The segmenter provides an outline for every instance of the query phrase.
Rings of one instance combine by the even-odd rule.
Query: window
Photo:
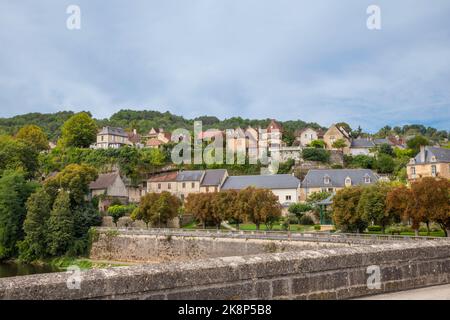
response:
[[[161,189],[161,185],[162,184],[158,183],[158,189]]]
[[[330,177],[328,176],[324,176],[324,184],[327,184],[325,185],[330,184]]]
[[[416,168],[415,167],[411,167],[411,174],[414,175],[416,174]]]
[[[186,183],[184,181],[182,184],[182,185],[183,190],[186,186]]]
[[[366,175],[364,179],[365,183],[367,184],[371,183],[371,179],[370,176]]]
[[[352,181],[350,177],[347,177],[345,180],[345,186],[347,186],[347,187],[352,185]]]
[[[206,191],[208,194],[209,191],[209,187],[206,187]]]
[[[102,135],[101,137],[101,141],[104,141],[104,136]]]
[[[290,201],[291,199],[291,195],[286,195],[286,201]]]
[[[431,172],[432,176],[436,176],[437,172],[437,170],[436,165],[432,165],[431,168]]]
[[[170,191],[171,187],[171,183],[168,183],[168,188]]]
[[[195,188],[195,183],[193,181],[191,184],[191,188]]]

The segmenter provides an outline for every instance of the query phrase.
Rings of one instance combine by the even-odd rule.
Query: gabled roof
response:
[[[348,176],[351,180],[353,185],[365,185],[365,178],[366,176],[370,177],[370,183],[374,183],[378,181],[379,177],[370,169],[328,169],[318,170],[314,169],[309,171],[302,182],[302,187],[308,188],[327,187],[345,187],[345,180]],[[328,177],[330,182],[329,184],[325,184],[325,177]]]
[[[90,183],[89,187],[91,190],[106,189],[112,185],[118,177],[120,177],[118,173],[108,173],[106,174],[100,174],[96,180]]]
[[[351,143],[351,148],[371,148],[375,147],[375,143],[372,141],[368,139],[353,139]]]
[[[190,171],[189,170],[185,171],[180,171],[177,176],[176,179],[176,181],[201,181],[205,171],[201,170],[194,170]]]
[[[146,145],[150,147],[159,146],[165,143],[156,138],[152,138],[148,140],[147,139]]]
[[[178,172],[174,171],[175,172],[170,172],[158,174],[154,176],[152,176],[149,180],[149,182],[175,182],[177,177]]]
[[[414,159],[416,164],[427,163],[432,163],[432,157],[436,158],[434,162],[439,162],[450,163],[450,149],[436,147],[426,146],[423,151],[424,152],[425,152],[424,162],[422,162],[421,152],[418,153]]]
[[[281,132],[282,130],[282,126],[274,119],[272,119],[267,128],[267,132],[269,133],[273,130],[277,130]]]
[[[219,186],[225,177],[227,173],[227,169],[214,169],[210,170],[206,170],[205,173],[204,177],[201,183],[201,186]]]
[[[140,142],[141,141],[141,137],[137,132],[133,131],[128,133],[128,137],[129,141],[133,143],[134,144],[136,144]]]
[[[297,189],[300,185],[300,180],[297,178],[289,174],[280,174],[278,175],[263,175],[241,176],[231,176],[227,178],[222,188],[224,190],[239,190],[244,189],[251,186],[258,188],[275,189]]]
[[[127,133],[123,130],[123,128],[116,127],[112,127],[106,126],[107,127],[103,127],[101,131],[97,134],[102,135],[113,135],[117,136],[128,137]]]
[[[377,139],[373,139],[374,144],[376,145],[380,145],[387,144],[392,145],[392,143],[389,139],[385,138],[381,138]]]

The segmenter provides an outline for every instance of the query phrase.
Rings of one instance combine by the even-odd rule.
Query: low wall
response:
[[[128,261],[137,262],[156,263],[172,261],[185,261],[189,260],[233,256],[238,256],[312,249],[331,248],[349,246],[349,244],[299,241],[270,240],[254,239],[242,239],[224,238],[163,235],[128,235],[116,233],[101,232],[97,241],[93,243],[90,256],[92,259],[101,260]]]
[[[82,272],[80,289],[68,289],[67,281],[71,279],[69,274],[63,273],[35,275],[0,279],[0,299],[7,299],[341,299],[448,283],[450,282],[450,244],[446,241],[426,241],[414,243],[398,243],[328,249],[296,251],[237,257],[229,257],[151,265],[93,270]],[[381,288],[377,290],[370,290],[367,285],[367,266],[379,266],[381,273]]]

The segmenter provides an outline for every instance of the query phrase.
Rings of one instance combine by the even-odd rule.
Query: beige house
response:
[[[121,128],[112,127],[106,126],[97,134],[97,142],[92,147],[98,149],[119,148],[123,146],[131,145],[133,144],[129,141],[128,134]]]
[[[309,146],[311,142],[320,139],[322,139],[324,134],[323,134],[322,130],[318,130],[308,127],[303,129],[295,131],[295,140],[294,144],[297,145],[304,147]]]
[[[325,192],[334,193],[346,187],[357,185],[370,185],[375,183],[380,179],[371,169],[324,169],[322,170],[309,170],[303,181],[302,180],[301,200],[304,201],[313,193],[320,192]]]
[[[150,178],[147,183],[147,192],[153,192],[160,193],[166,191],[171,193],[179,197],[183,200],[191,193],[201,193],[216,192],[220,191],[223,183],[228,176],[227,170],[223,169],[216,169],[214,170],[207,170],[185,171],[163,173]]]
[[[450,179],[450,149],[435,147],[426,146],[420,148],[420,152],[416,156],[415,158],[412,158],[407,166],[407,171],[408,179],[411,181],[425,177],[440,177]]]
[[[124,182],[118,173],[108,173],[106,174],[100,174],[96,181],[91,182],[89,186],[90,192],[90,197],[99,197],[99,211],[106,211],[113,199],[117,199],[124,203],[127,202],[129,197],[127,188]]]
[[[345,129],[341,127],[337,127],[334,123],[327,131],[324,135],[323,139],[326,143],[327,149],[331,150],[335,150],[336,149],[332,147],[333,143],[340,139],[344,140],[346,144],[346,147],[342,150],[344,154],[346,154],[350,153],[351,141],[352,141],[351,137],[349,133],[345,131]]]

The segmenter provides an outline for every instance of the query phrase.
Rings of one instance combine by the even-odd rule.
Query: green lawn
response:
[[[441,231],[432,231],[429,235],[426,231],[424,232],[419,232],[419,236],[441,237],[442,237],[446,236],[445,235],[444,231],[440,230]],[[401,232],[400,235],[405,236],[415,236],[415,233],[413,232]],[[384,234],[380,231],[372,231],[370,232],[366,232],[366,234]],[[390,235],[387,233],[385,233],[385,235]]]

